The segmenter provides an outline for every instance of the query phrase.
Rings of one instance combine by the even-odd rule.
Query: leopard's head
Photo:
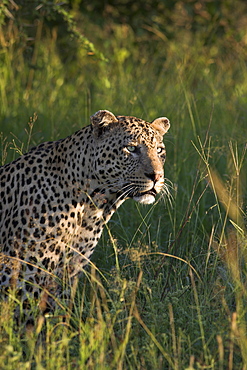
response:
[[[164,185],[164,173],[163,166],[165,161],[166,155],[165,147],[163,141],[163,136],[168,130],[170,126],[169,120],[165,117],[158,118],[149,123],[141,119],[129,116],[116,116],[112,113],[106,110],[100,110],[91,117],[94,139],[94,173],[100,183],[105,185],[112,193],[117,193],[121,199],[132,198],[140,203],[149,204],[154,202],[156,195],[161,192]]]

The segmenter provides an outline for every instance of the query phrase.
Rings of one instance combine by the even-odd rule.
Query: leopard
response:
[[[13,288],[24,295],[39,300],[43,290],[52,296],[59,294],[63,286],[62,282],[69,278],[70,283],[76,278],[80,277],[89,261],[105,226],[122,203],[129,198],[142,204],[151,204],[155,202],[156,197],[166,186],[164,175],[164,165],[166,153],[163,137],[170,128],[170,120],[165,117],[157,118],[150,123],[142,119],[131,116],[115,115],[107,110],[100,110],[90,117],[90,124],[63,139],[41,143],[15,160],[0,167],[0,287],[6,291]]]

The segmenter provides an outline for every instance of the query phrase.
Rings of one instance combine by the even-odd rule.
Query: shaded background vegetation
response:
[[[61,138],[89,123],[89,116],[99,109],[108,109],[117,114],[133,115],[149,120],[165,115],[171,120],[171,129],[165,140],[167,150],[166,177],[173,182],[172,205],[163,201],[153,207],[143,208],[128,200],[113,218],[96,251],[93,260],[103,273],[102,283],[105,290],[94,282],[84,284],[80,290],[83,297],[72,314],[67,307],[63,309],[69,318],[66,332],[47,328],[46,346],[39,346],[39,331],[30,339],[17,330],[9,316],[9,310],[2,306],[0,325],[0,343],[4,349],[0,357],[7,370],[21,363],[26,368],[38,366],[55,369],[65,367],[156,369],[244,369],[247,363],[246,316],[246,207],[247,69],[247,5],[245,0],[124,1],[23,1],[3,0],[0,5],[0,99],[1,165],[13,159],[41,141]],[[169,253],[175,257],[165,257],[163,253]],[[59,327],[64,329],[62,318]]]

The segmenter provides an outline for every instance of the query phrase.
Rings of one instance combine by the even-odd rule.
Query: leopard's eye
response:
[[[164,148],[162,147],[158,147],[157,149],[157,153],[160,154],[164,151]]]
[[[137,149],[137,147],[135,146],[127,146],[126,149],[130,152],[135,152]]]

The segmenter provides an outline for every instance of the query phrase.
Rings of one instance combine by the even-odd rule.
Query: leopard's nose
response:
[[[160,173],[145,173],[145,176],[149,178],[150,179],[155,183],[162,178],[163,175]]]

